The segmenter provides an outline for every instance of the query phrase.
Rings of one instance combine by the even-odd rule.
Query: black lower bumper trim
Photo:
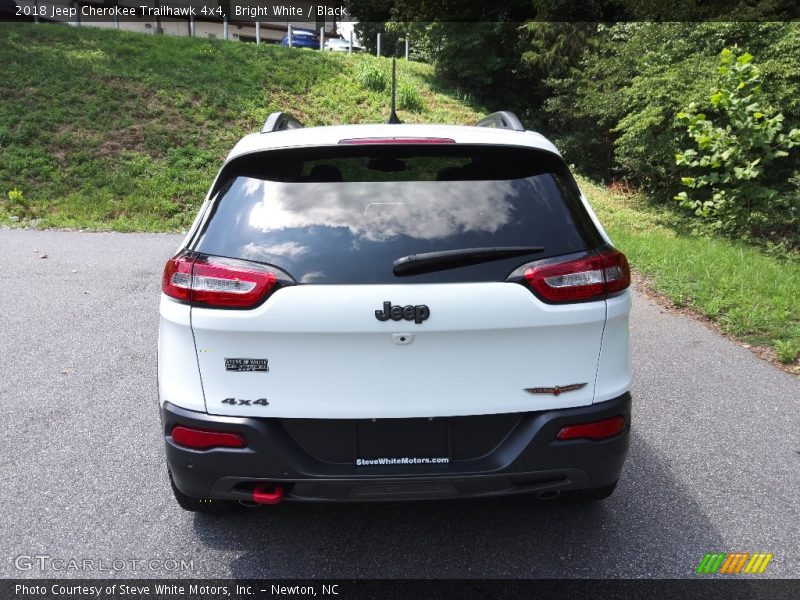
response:
[[[286,500],[309,501],[368,501],[492,496],[519,493],[542,493],[607,486],[619,478],[629,445],[631,406],[630,393],[612,400],[583,407],[520,414],[515,426],[498,445],[485,455],[467,460],[452,460],[447,464],[369,466],[321,461],[305,450],[277,419],[222,417],[191,411],[166,403],[161,408],[168,464],[176,485],[183,493],[196,498],[248,500],[258,482],[280,482],[286,489]],[[196,428],[237,432],[247,440],[248,448],[195,451],[175,445],[169,434],[178,424]],[[626,422],[625,432],[603,441],[580,440],[558,441],[555,434],[564,426],[622,415]]]

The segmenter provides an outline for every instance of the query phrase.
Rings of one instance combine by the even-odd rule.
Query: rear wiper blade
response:
[[[396,276],[411,275],[424,273],[493,261],[513,257],[540,253],[544,251],[544,247],[538,246],[510,246],[502,247],[469,248],[431,252],[411,255],[397,259],[393,264],[393,271]]]

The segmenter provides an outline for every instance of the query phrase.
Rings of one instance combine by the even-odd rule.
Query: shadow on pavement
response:
[[[335,504],[287,504],[249,510],[220,520],[197,514],[193,525],[200,541],[215,549],[243,553],[230,564],[233,577],[411,577],[690,577],[706,550],[721,549],[722,540],[686,489],[679,486],[660,459],[641,437],[634,433],[629,459],[620,484],[611,499],[592,505],[537,500],[530,495],[488,499],[401,503]]]

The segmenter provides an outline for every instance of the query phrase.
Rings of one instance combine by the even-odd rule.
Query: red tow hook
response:
[[[253,489],[252,498],[252,502],[259,504],[275,505],[280,503],[282,501],[284,494],[284,488],[281,484],[265,483],[255,484]]]

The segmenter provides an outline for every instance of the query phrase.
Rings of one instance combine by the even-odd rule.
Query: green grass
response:
[[[771,346],[780,362],[791,363],[800,356],[800,262],[767,256],[756,248],[724,239],[694,236],[682,233],[681,220],[670,211],[649,206],[641,196],[617,194],[582,179],[580,183],[615,244],[625,253],[636,270],[649,279],[654,290],[670,299],[675,305],[690,307],[716,321],[722,330],[749,344]]]
[[[391,63],[388,59],[211,40],[156,36],[83,27],[5,23],[0,30],[0,223],[123,231],[175,231],[187,228],[227,152],[242,135],[259,129],[269,113],[285,109],[309,125],[386,121],[389,113],[389,89],[376,89],[365,73],[382,73],[389,82]],[[473,123],[483,112],[454,98],[447,90],[432,86],[431,66],[398,60],[398,84],[418,92],[398,115],[407,122]]]

